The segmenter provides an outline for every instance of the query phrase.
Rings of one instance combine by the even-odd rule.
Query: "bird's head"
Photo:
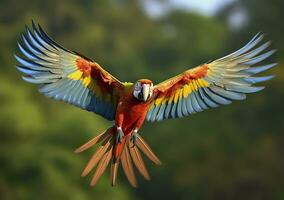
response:
[[[145,79],[141,79],[137,81],[134,86],[133,95],[135,98],[141,101],[143,101],[145,102],[151,98],[153,93],[153,84],[151,80]]]

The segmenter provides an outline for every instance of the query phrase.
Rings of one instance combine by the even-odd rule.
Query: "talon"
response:
[[[124,137],[124,134],[121,128],[119,126],[117,129],[116,141],[116,145],[117,144],[121,142],[123,137]]]
[[[138,134],[136,130],[134,130],[131,136],[131,139],[130,139],[133,144],[132,148],[133,147],[136,146],[137,137],[137,133]]]

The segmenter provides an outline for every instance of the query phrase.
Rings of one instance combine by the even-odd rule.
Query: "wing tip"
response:
[[[254,84],[267,81],[272,79],[276,76],[274,75],[268,75],[270,76],[255,77],[250,77],[243,79],[249,83]]]
[[[13,55],[16,60],[20,63],[19,60],[20,57],[16,54]]]
[[[22,76],[22,79],[26,82],[36,84],[36,80],[34,78],[26,76]]]
[[[254,93],[259,92],[265,89],[265,86],[260,86],[256,87],[251,87],[254,89],[250,92],[247,93]]]

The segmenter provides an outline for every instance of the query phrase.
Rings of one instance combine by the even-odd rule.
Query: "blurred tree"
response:
[[[188,68],[222,56],[239,47],[255,33],[262,29],[272,39],[280,50],[275,58],[280,61],[284,59],[282,44],[281,30],[283,29],[281,8],[283,3],[279,0],[240,0],[238,5],[247,10],[249,22],[238,30],[230,30],[227,21],[235,4],[225,8],[215,17],[207,17],[179,10],[173,10],[160,18],[153,19],[146,15],[141,2],[137,0],[80,0],[47,1],[27,0],[22,1],[10,0],[0,0],[0,61],[2,68],[0,80],[0,199],[80,199],[259,199],[284,199],[283,188],[283,128],[283,70],[279,67],[271,71],[279,76],[271,82],[267,83],[268,87],[263,93],[252,95],[244,102],[236,102],[230,106],[204,112],[185,119],[164,121],[158,124],[147,124],[142,132],[164,162],[163,167],[149,166],[153,181],[146,183],[141,180],[138,190],[132,190],[121,176],[119,186],[110,188],[107,174],[95,188],[87,187],[88,180],[78,177],[90,154],[77,156],[71,151],[95,134],[109,126],[102,118],[65,104],[48,99],[37,93],[37,89],[23,82],[13,66],[16,64],[12,55],[16,52],[16,42],[23,30],[23,24],[29,24],[31,19],[41,24],[54,39],[67,48],[75,50],[97,61],[113,74],[123,81],[133,81],[142,77],[148,77],[157,82],[179,73]]]

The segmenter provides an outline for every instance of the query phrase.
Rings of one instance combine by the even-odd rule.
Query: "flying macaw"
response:
[[[83,171],[81,176],[85,176],[97,167],[91,182],[92,187],[96,184],[110,162],[111,164],[111,185],[114,186],[116,182],[118,169],[120,162],[128,180],[133,187],[137,187],[137,182],[134,172],[133,164],[147,181],[151,179],[143,161],[140,150],[155,164],[160,165],[160,161],[147,144],[138,133],[145,120],[152,122],[168,119],[185,117],[207,109],[229,104],[234,100],[245,100],[246,94],[257,92],[265,88],[252,85],[270,79],[274,76],[254,77],[252,76],[273,67],[277,63],[257,66],[253,66],[274,54],[275,49],[262,53],[269,46],[270,42],[259,45],[264,35],[258,34],[242,48],[224,57],[187,70],[176,76],[156,85],[150,79],[140,79],[136,83],[122,82],[103,69],[98,63],[75,52],[66,49],[55,42],[44,32],[40,25],[32,24],[32,29],[26,28],[26,34],[22,34],[22,43],[17,44],[24,57],[14,56],[19,64],[16,69],[25,74],[22,78],[29,83],[40,84],[39,92],[56,100],[63,101],[99,115],[110,121],[114,121],[114,125],[102,133],[90,140],[75,151],[77,153],[83,152],[96,144],[100,144]]]

